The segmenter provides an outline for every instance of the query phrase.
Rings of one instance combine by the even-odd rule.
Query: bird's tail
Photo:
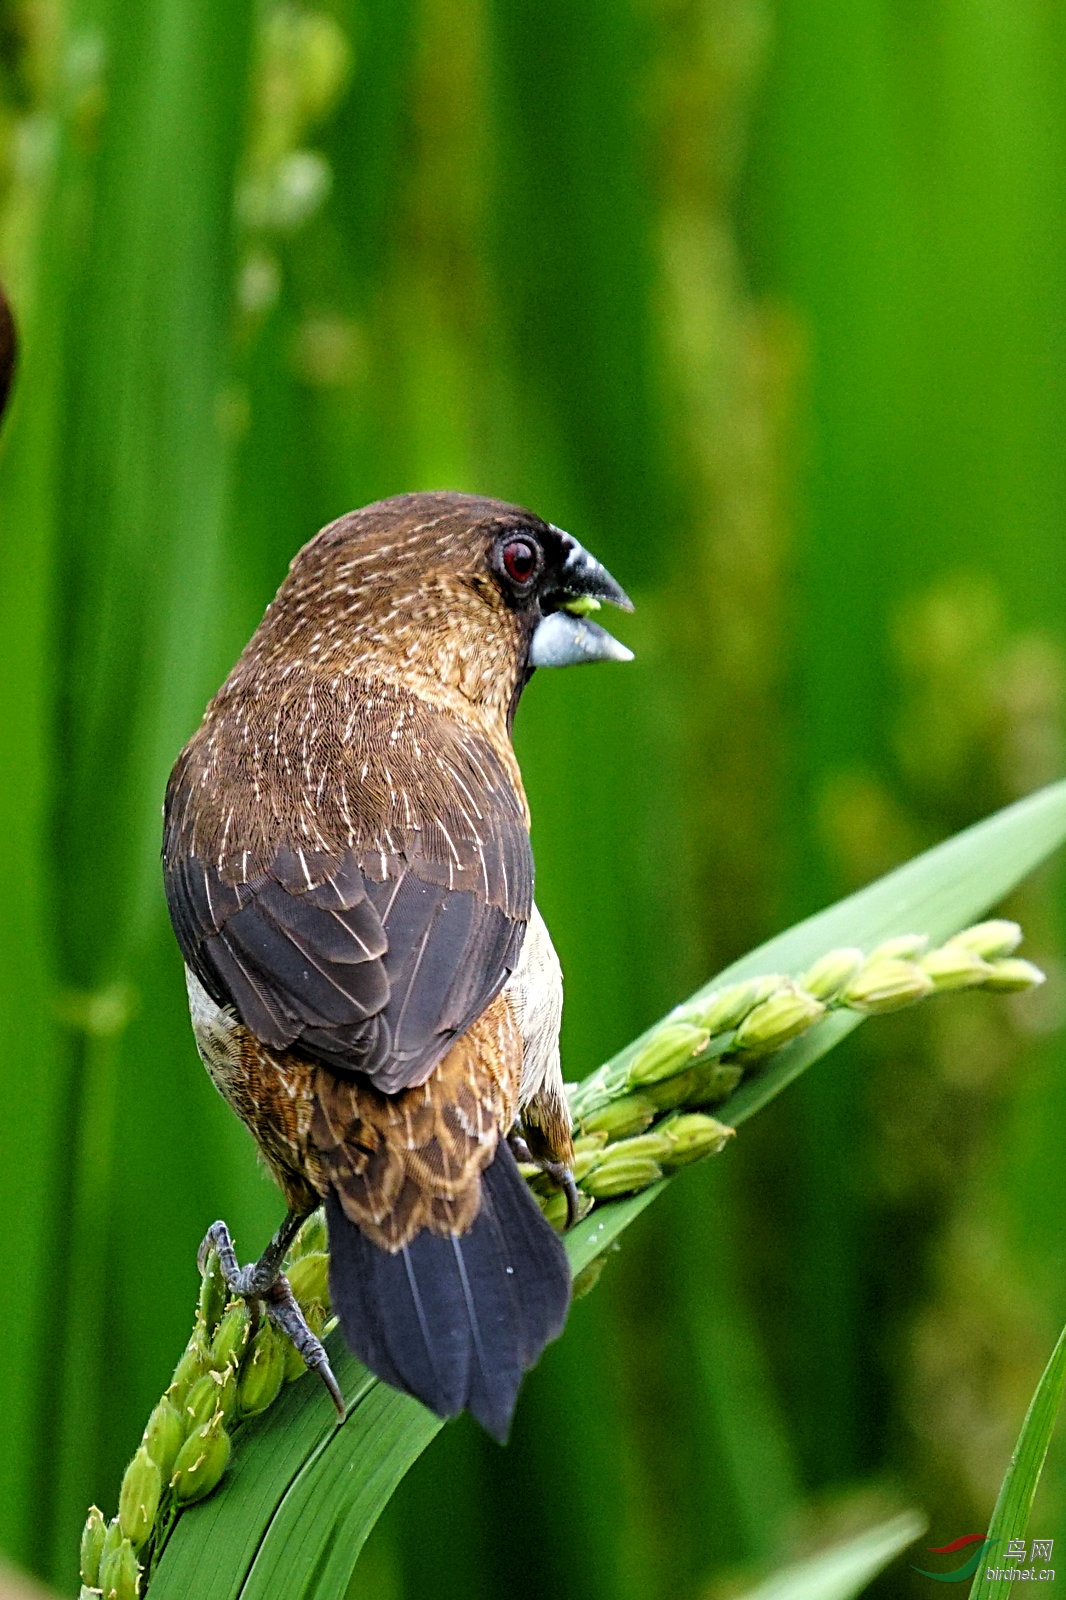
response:
[[[417,1398],[440,1416],[451,1417],[466,1409],[501,1443],[506,1440],[522,1376],[565,1323],[570,1295],[570,1270],[561,1240],[545,1219],[520,1174],[510,1146],[501,1138],[494,1159],[483,1174],[481,1206],[473,1226],[460,1236],[439,1236],[425,1229],[394,1255],[373,1244],[345,1214],[334,1191],[327,1198],[332,1302],[351,1350],[380,1378]]]

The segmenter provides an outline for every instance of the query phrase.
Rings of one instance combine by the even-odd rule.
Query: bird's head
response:
[[[257,675],[349,675],[398,682],[451,709],[508,726],[520,693],[534,668],[601,660],[629,660],[632,653],[587,616],[605,601],[632,610],[631,602],[613,577],[573,537],[521,507],[455,492],[399,495],[346,515],[323,530],[300,551],[244,658]]]

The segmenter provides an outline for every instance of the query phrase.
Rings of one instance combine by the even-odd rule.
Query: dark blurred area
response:
[[[21,329],[20,369],[0,441],[0,1037],[0,1193],[6,1228],[0,1544],[10,1557],[69,1591],[86,1505],[114,1506],[120,1474],[189,1331],[204,1227],[225,1215],[245,1256],[263,1245],[282,1205],[197,1060],[158,874],[159,807],[169,766],[304,540],[341,511],[401,490],[456,487],[524,502],[587,542],[638,602],[617,629],[638,654],[632,668],[536,676],[516,735],[534,816],[539,898],[568,976],[564,1066],[578,1078],[749,945],[1062,772],[1066,650],[1066,15],[1035,0],[972,6],[878,0],[539,0],[262,0],[0,0],[0,270]],[[581,1594],[583,1600],[713,1600],[875,1505],[918,1504],[938,1545],[986,1523],[1026,1405],[1066,1313],[1062,912],[1059,879],[1045,873],[1011,902],[1050,981],[1035,997],[966,996],[867,1026],[643,1215],[528,1384],[506,1452],[462,1421],[446,1430],[403,1483],[356,1568],[350,1600]],[[1032,1532],[1050,1536],[1066,1522],[1066,1456],[1051,1451]],[[878,1582],[879,1595],[928,1594],[904,1561]]]

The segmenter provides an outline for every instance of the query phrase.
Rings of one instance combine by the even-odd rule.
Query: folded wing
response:
[[[316,849],[299,846],[283,816],[272,830],[251,804],[239,804],[247,773],[224,775],[213,771],[193,742],[175,769],[167,795],[164,853],[165,886],[172,919],[186,961],[218,1004],[231,1007],[255,1036],[272,1049],[294,1048],[342,1073],[359,1071],[387,1094],[423,1082],[457,1036],[484,1010],[516,965],[532,901],[532,861],[524,814],[499,762],[486,748],[464,761],[461,747],[434,761],[433,784],[405,796],[400,812],[378,820],[372,813],[349,825],[360,795],[346,772],[346,838],[326,798],[313,797]],[[306,836],[309,797],[303,797],[301,838]]]

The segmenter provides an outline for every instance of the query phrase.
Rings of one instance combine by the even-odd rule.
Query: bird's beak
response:
[[[529,660],[532,667],[563,666],[603,660],[630,661],[634,654],[599,625],[588,620],[588,612],[596,610],[606,601],[628,611],[633,609],[632,602],[609,572],[570,535],[557,530],[569,548],[556,585],[542,595],[542,604],[556,607],[537,626],[532,637]]]

